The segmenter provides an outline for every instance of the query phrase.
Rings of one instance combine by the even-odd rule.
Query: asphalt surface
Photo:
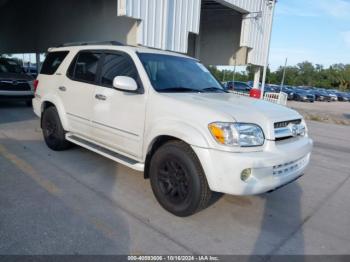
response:
[[[39,122],[30,109],[20,104],[2,104],[0,106],[0,254],[184,254],[350,254],[350,127],[309,122],[310,133],[315,141],[315,146],[310,167],[299,181],[270,194],[249,197],[225,196],[220,198],[207,209],[189,218],[177,218],[163,210],[156,201],[150,189],[149,181],[143,179],[142,173],[136,172],[79,147],[63,152],[52,152],[44,144],[39,126]]]

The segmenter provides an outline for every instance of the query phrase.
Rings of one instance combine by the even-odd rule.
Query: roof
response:
[[[151,48],[150,48],[139,46],[117,45],[105,44],[88,45],[84,44],[86,45],[77,45],[67,46],[53,47],[48,49],[48,52],[61,51],[75,51],[77,52],[83,50],[105,50],[126,51],[124,52],[132,51],[142,53],[146,53],[159,54],[175,56],[193,59],[195,58],[191,57],[190,57],[186,55],[173,52]]]

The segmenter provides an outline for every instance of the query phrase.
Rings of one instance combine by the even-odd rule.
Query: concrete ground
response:
[[[185,218],[177,218],[163,210],[156,201],[150,189],[149,181],[143,179],[142,174],[131,170],[84,149],[77,147],[65,152],[52,152],[44,144],[39,126],[39,122],[30,109],[18,104],[1,104],[0,109],[0,254],[198,254],[350,254],[350,127],[309,122],[310,133],[316,142],[311,164],[303,178],[296,182],[271,194],[250,197],[224,196],[207,209],[191,217]]]
[[[310,120],[322,122],[335,124],[348,125],[350,126],[350,102],[317,102],[312,103],[304,102],[288,101],[288,106],[299,111],[307,120]]]

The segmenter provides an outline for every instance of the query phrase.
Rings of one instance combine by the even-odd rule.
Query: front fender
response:
[[[63,104],[61,100],[57,95],[53,94],[49,94],[42,97],[41,102],[42,100],[41,107],[41,113],[43,113],[44,109],[45,102],[48,102],[53,104],[56,108],[58,112],[61,121],[62,127],[63,125],[64,130],[69,130],[69,124],[66,116],[66,112],[64,108]]]
[[[210,147],[208,141],[205,131],[188,123],[180,121],[168,120],[158,121],[150,125],[151,128],[149,128],[145,135],[144,148],[143,156],[145,157],[151,148],[154,142],[158,137],[163,136],[170,136],[176,138],[185,142],[190,145],[198,147],[206,148]]]

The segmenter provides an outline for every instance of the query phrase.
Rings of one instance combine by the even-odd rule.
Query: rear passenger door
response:
[[[78,53],[68,69],[67,78],[63,86],[59,87],[60,92],[63,98],[63,101],[65,108],[71,131],[78,134],[88,137],[91,137],[91,121],[94,99],[95,86],[97,81],[98,71],[102,54],[100,51],[85,51],[85,50]]]
[[[106,51],[101,64],[101,75],[99,83],[95,90],[93,115],[92,120],[94,138],[99,142],[115,150],[134,158],[141,158],[144,124],[146,99],[143,90],[142,84],[136,67],[131,57],[126,53],[114,51]],[[127,76],[133,78],[138,84],[139,91],[133,93],[120,91],[113,88],[113,79],[117,76]]]

